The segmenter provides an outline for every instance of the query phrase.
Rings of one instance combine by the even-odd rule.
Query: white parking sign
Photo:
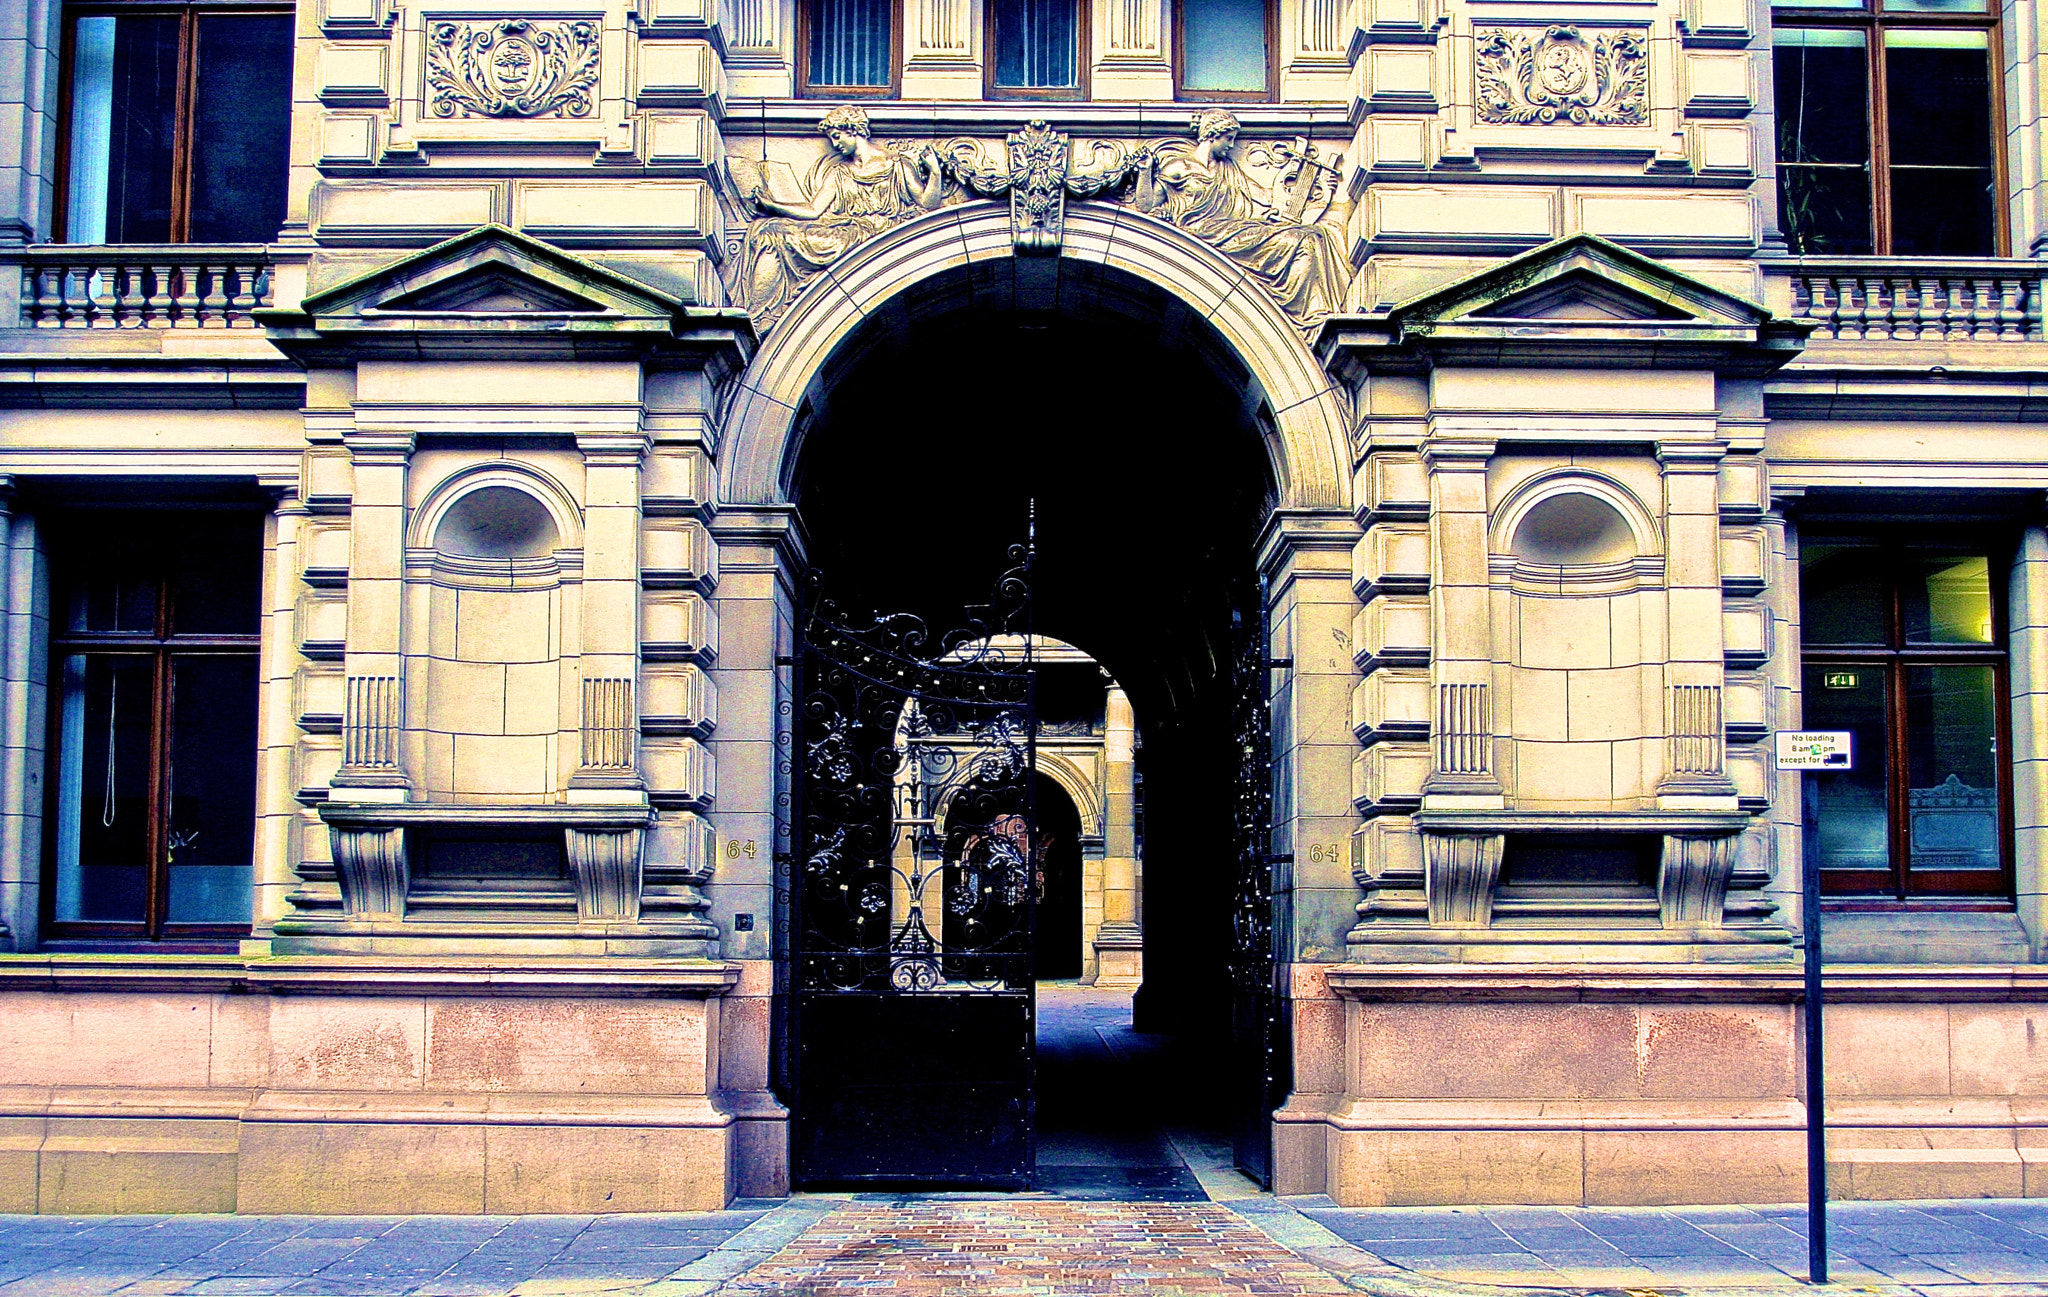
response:
[[[1776,766],[1778,770],[1846,770],[1852,765],[1852,737],[1850,732],[1829,731],[1817,732],[1800,732],[1780,731],[1775,734]]]

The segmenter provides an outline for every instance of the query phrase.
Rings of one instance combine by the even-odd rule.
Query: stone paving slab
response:
[[[862,1294],[868,1297],[974,1297],[1109,1294],[1171,1295],[1332,1294],[1352,1292],[1342,1280],[1282,1247],[1230,1209],[1214,1203],[1100,1203],[1057,1201],[852,1203],[818,1221],[794,1242],[721,1290],[720,1297],[824,1297],[829,1294]]]
[[[1807,1255],[1804,1209],[1797,1207],[1630,1208],[1494,1207],[1365,1209],[1337,1207],[1326,1199],[1289,1199],[1300,1212],[1344,1241],[1421,1277],[1459,1283],[1554,1287],[1635,1289],[1778,1288],[1805,1286]],[[2048,1285],[2048,1202],[1988,1200],[1978,1202],[1836,1203],[1829,1210],[1830,1280],[1836,1284],[1865,1288]]]

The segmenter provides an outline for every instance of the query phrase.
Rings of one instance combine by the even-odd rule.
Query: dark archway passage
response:
[[[1080,816],[1068,794],[1051,779],[1041,773],[1036,778],[1037,835],[1041,853],[1039,865],[1042,881],[1035,921],[1034,945],[1038,980],[1078,978],[1082,971],[1083,953],[1081,947],[1083,890]]]
[[[1247,373],[1218,336],[1165,294],[1109,271],[1062,262],[1059,293],[1040,298],[1050,310],[1018,310],[1010,292],[983,294],[964,277],[911,292],[901,308],[874,316],[836,352],[804,413],[794,493],[814,564],[832,597],[848,610],[917,612],[937,627],[959,625],[962,607],[983,602],[1036,505],[1035,630],[1091,653],[1129,692],[1143,744],[1145,985],[1138,996],[1140,1028],[1227,1041],[1234,857],[1231,818],[1239,764],[1231,728],[1235,641],[1258,602],[1254,544],[1275,496]]]

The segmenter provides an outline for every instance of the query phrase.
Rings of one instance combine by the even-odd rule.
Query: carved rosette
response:
[[[430,22],[426,56],[428,111],[434,117],[586,118],[592,115],[599,70],[599,23],[595,20],[447,20]]]
[[[1547,125],[1640,126],[1649,123],[1646,28],[1616,28],[1588,36],[1572,25],[1553,25],[1540,32],[1511,28],[1480,28],[1476,33],[1477,120],[1484,125]]]

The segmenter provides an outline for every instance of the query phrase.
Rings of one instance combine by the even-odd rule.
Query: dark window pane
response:
[[[1995,672],[1991,666],[1913,666],[1906,668],[1908,788],[1910,867],[1915,870],[1993,870],[2001,868],[1995,718],[1997,702]]]
[[[994,0],[996,85],[1005,88],[1054,88],[1078,86],[1078,0]]]
[[[153,659],[145,657],[75,656],[64,657],[57,674],[57,771],[53,913],[59,921],[145,921],[147,873],[152,847],[149,831],[150,750],[153,727]]]
[[[812,0],[808,73],[810,86],[887,87],[891,76],[891,0]]]
[[[156,628],[162,534],[148,535],[119,521],[113,515],[94,516],[74,528],[57,528],[52,535],[54,556],[53,608],[56,631],[86,633],[125,632],[153,634]]]
[[[1803,538],[1800,547],[1801,638],[1804,645],[1837,644],[1879,644],[1885,642],[1884,598],[1879,548],[1867,541]]]
[[[1885,37],[1888,139],[1891,153],[1892,252],[1898,255],[1990,255],[1994,249],[1992,138],[1990,104],[1988,33],[1981,30],[1889,30]]]
[[[172,176],[177,106],[180,20],[174,16],[123,16],[116,19],[107,120],[108,138],[103,220],[97,241],[116,243],[163,242],[171,236]]]
[[[1910,552],[1903,558],[1902,621],[1906,643],[1987,644],[1993,643],[1992,601],[1987,561],[1983,554]]]
[[[206,634],[258,634],[260,629],[260,592],[263,520],[253,514],[203,514],[180,517],[171,586],[173,633],[181,635]]]
[[[1182,0],[1182,22],[1183,86],[1188,90],[1261,92],[1267,89],[1266,0]]]
[[[1803,672],[1803,730],[1851,732],[1853,765],[1848,771],[1826,771],[1813,775],[1809,786],[1818,791],[1818,849],[1822,869],[1890,870],[1885,670],[1877,665],[1809,666]]]
[[[1872,251],[1866,36],[1860,31],[1780,29],[1773,34],[1778,137],[1780,224],[1795,254],[1864,255]]]
[[[169,884],[168,921],[175,923],[247,923],[251,915],[257,737],[257,660],[252,656],[185,656],[174,660],[170,749],[166,772],[169,814],[166,848]]]
[[[275,238],[285,214],[289,154],[292,63],[292,18],[288,15],[211,15],[198,18],[189,237],[196,242],[269,242]]]

